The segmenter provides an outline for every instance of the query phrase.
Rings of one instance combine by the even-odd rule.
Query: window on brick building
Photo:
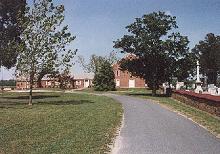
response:
[[[120,70],[117,70],[116,73],[117,76],[120,76]]]
[[[81,85],[81,81],[76,81],[76,85]]]

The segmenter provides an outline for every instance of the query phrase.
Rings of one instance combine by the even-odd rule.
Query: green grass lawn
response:
[[[124,94],[123,93],[133,92],[136,93],[134,92],[141,93],[139,92],[144,92],[147,90],[144,88],[118,88],[114,91],[109,91],[112,93],[116,93],[116,94],[120,93]],[[106,91],[95,91],[94,88],[84,88],[86,89],[78,90],[78,91],[87,93],[91,93],[102,94],[106,93]]]
[[[191,118],[198,123],[204,126],[211,132],[215,135],[216,135],[220,134],[220,118],[212,115],[208,113],[198,109],[185,104],[175,100],[169,97],[164,97],[161,95],[156,96],[158,97],[153,97],[151,96],[151,92],[150,90],[142,89],[131,89],[127,90],[120,90],[115,92],[111,92],[114,93],[119,94],[126,95],[143,98],[145,99],[149,99],[153,100],[162,105],[164,105],[170,109],[176,111],[185,115],[190,118]]]
[[[73,153],[77,154],[90,153],[103,153],[109,150],[107,145],[111,143],[117,128],[120,124],[122,113],[122,108],[120,103],[114,101],[113,99],[102,96],[97,96],[85,94],[44,93],[34,93],[34,97],[33,106],[27,106],[27,96],[23,93],[4,93],[2,97],[0,94],[0,154],[17,153],[63,153]]]
[[[88,93],[96,93],[101,94],[106,92],[102,91],[95,91],[94,88],[84,88],[86,89],[77,90],[76,88],[76,91]]]

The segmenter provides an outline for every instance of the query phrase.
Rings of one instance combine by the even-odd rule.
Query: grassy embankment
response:
[[[31,107],[27,105],[27,94],[9,93],[4,93],[0,98],[0,154],[9,153],[83,153],[103,153],[109,150],[107,145],[111,143],[116,131],[116,128],[119,126],[122,114],[122,109],[121,104],[116,102],[112,99],[101,96],[96,96],[85,94],[44,93],[34,93],[34,103]]]

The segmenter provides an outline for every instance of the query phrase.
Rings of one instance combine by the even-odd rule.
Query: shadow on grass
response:
[[[52,98],[61,97],[58,95],[33,95],[32,98],[35,99],[39,99]],[[28,100],[29,98],[29,96],[27,95],[22,95],[24,96],[9,97],[6,96],[2,98],[4,99],[8,99],[8,100],[12,99],[13,101],[13,99],[22,100]]]
[[[33,104],[36,105],[75,105],[86,104],[95,103],[93,101],[87,100],[69,100],[65,101],[61,100],[60,101],[56,101],[46,102],[37,102]]]
[[[52,105],[62,105],[60,106],[67,105],[74,105],[87,104],[94,103],[93,101],[87,100],[65,100],[67,101],[63,100],[56,100],[54,101],[35,101],[33,102],[33,106],[40,105],[46,105],[46,106],[50,105],[54,106]],[[14,101],[0,101],[0,108],[7,108],[5,109],[10,108],[29,108],[32,106],[28,106],[28,100],[24,100],[26,101],[18,101],[20,102]]]

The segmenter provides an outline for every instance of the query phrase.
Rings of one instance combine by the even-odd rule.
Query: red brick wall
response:
[[[16,89],[26,89],[27,87],[27,83],[24,81],[17,81],[16,84]]]
[[[29,89],[29,82],[25,81],[17,81],[16,84],[16,89]],[[54,83],[53,82],[55,81],[49,80],[42,80],[41,82],[42,88],[53,88],[54,87]],[[38,88],[37,82],[34,82],[34,84],[33,88]],[[52,83],[50,84],[52,85],[48,85],[48,82]]]
[[[144,88],[145,86],[145,80],[140,78],[136,78],[135,80],[135,84],[137,88]]]
[[[90,79],[75,79],[71,81],[67,86],[69,86],[66,88],[84,88],[84,80],[89,80],[89,84],[91,87],[92,83],[92,80]],[[53,83],[57,81],[49,80],[42,80],[41,82],[42,88],[53,88],[55,86],[55,88],[59,88],[59,85],[53,85],[55,84]],[[16,84],[16,89],[29,89],[29,82],[23,81],[17,81]],[[34,88],[35,88],[39,87],[37,86],[37,82],[34,83]],[[80,84],[77,84],[77,82],[80,82]]]
[[[135,80],[135,88],[144,88],[145,86],[145,80],[141,78],[137,77],[130,76],[132,75],[127,71],[122,71],[118,68],[120,68],[118,64],[115,64],[111,67],[113,67],[113,69],[115,76],[115,83],[118,80],[120,80],[120,84],[119,88],[129,88],[129,80]]]
[[[74,79],[74,88],[78,89],[79,88],[84,88],[84,79]]]
[[[30,87],[29,82],[23,81],[22,81],[17,81],[16,84],[16,89],[29,89],[29,85]],[[37,83],[35,82],[33,86],[33,88],[36,88],[37,87]]]
[[[215,96],[204,94],[199,94],[192,92],[190,92],[179,90],[172,92],[172,97],[175,99],[179,100],[181,102],[197,108],[204,111],[208,112],[214,115],[216,115],[220,117],[220,98],[219,96]]]
[[[41,84],[42,88],[48,88],[46,84],[47,81],[41,81]]]

